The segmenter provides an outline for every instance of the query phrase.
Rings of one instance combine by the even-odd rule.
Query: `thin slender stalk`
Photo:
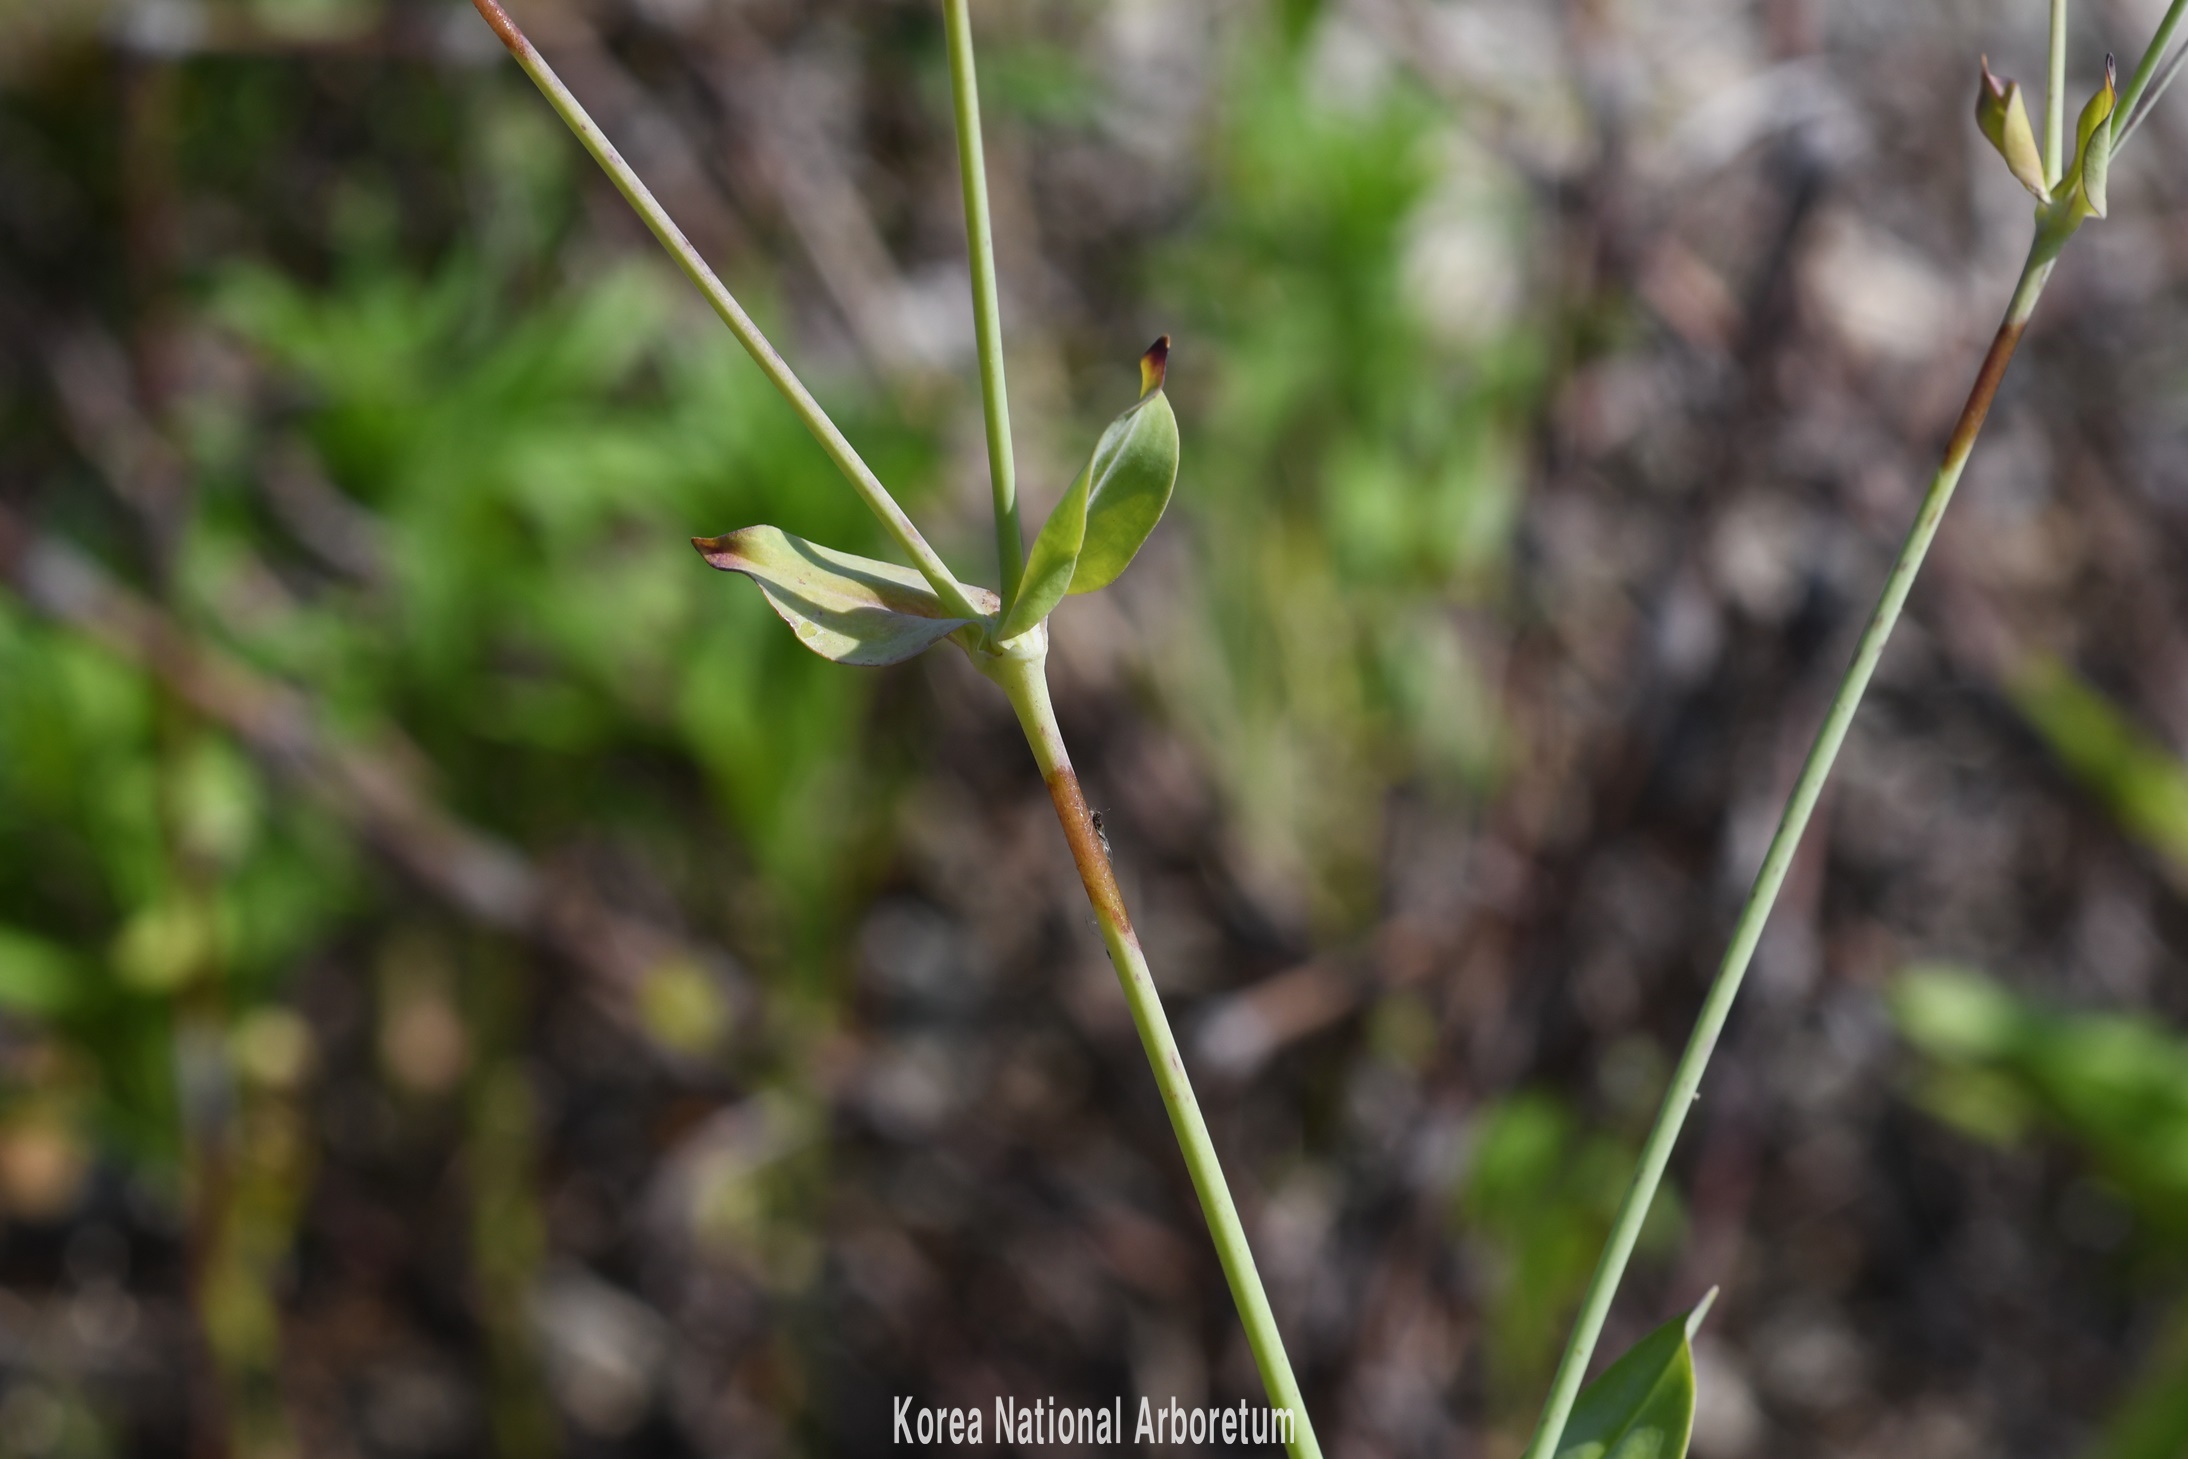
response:
[[[954,615],[984,622],[965,590],[905,512],[692,245],[633,170],[496,0],[474,0],[474,5],[554,109],[788,402],[871,510]]]
[[[944,0],[945,27],[967,234],[980,377],[1003,600],[1007,605],[1015,599],[1024,568],[1025,554],[1016,495],[1015,469],[1005,376],[991,218],[987,192],[977,84],[969,16],[969,0]]]
[[[1141,947],[1133,930],[1100,833],[1094,825],[1054,715],[1045,678],[1045,640],[1022,654],[973,656],[1008,695],[1047,784],[1185,1161],[1271,1406],[1293,1414],[1292,1459],[1320,1459],[1319,1447],[1243,1228]]]
[[[2125,88],[2121,92],[2113,113],[2114,121],[2123,116],[2132,117],[2137,103],[2151,83],[2154,72],[2166,55],[2174,34],[2188,11],[2188,0],[2173,0],[2158,26],[2150,44]],[[2119,126],[2114,125],[2115,148],[2121,135]]]
[[[972,656],[1009,697],[1047,785],[1171,1123],[1272,1408],[1287,1411],[1293,1424],[1287,1450],[1293,1459],[1320,1459],[1320,1449],[1238,1213],[1100,835],[1083,795],[1051,705],[1045,676],[1046,632],[1038,628],[1003,653]],[[943,0],[955,115],[1003,598],[1007,605],[1018,593],[1025,560],[1017,503],[995,267],[968,0]]]
[[[2051,0],[2046,110],[2045,161],[2046,183],[2055,188],[2063,175],[2066,162],[2064,147],[2066,105],[2065,80],[2067,52],[2067,22],[2068,0]]]
[[[1553,1459],[1622,1275],[1677,1138],[1792,860],[1854,715],[1893,630],[2022,333],[2049,277],[2064,235],[2041,227],[2009,306],[1869,622],[1808,754],[1680,1060],[1586,1293],[1526,1459]]]
[[[2173,52],[2144,94],[2142,103],[2119,131],[2113,141],[2115,155],[2141,126],[2188,61],[2188,43],[2184,43]]]

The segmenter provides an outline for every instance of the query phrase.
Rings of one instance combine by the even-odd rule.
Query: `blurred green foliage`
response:
[[[2105,1013],[2062,1015],[1967,969],[1935,964],[1908,969],[1892,987],[1891,1008],[1902,1034],[1926,1057],[1914,1089],[1916,1100],[1938,1119],[1985,1143],[2016,1149],[2042,1135],[2071,1145],[2088,1160],[2102,1197],[2119,1203],[2141,1230],[2134,1249],[2162,1281],[2178,1283],[2180,1239],[2188,1230],[2188,1041],[2148,1017]],[[2158,854],[2174,879],[2188,873],[2188,767],[2117,705],[2055,658],[2038,654],[2021,663],[2006,684],[2010,700],[2062,766],[2124,831]],[[2174,1312],[2124,1386],[2115,1410],[2087,1451],[2088,1459],[2176,1459],[2188,1450],[2188,1299],[2176,1299]]]
[[[521,845],[630,840],[695,873],[749,886],[722,933],[768,969],[820,971],[874,820],[873,772],[857,750],[871,679],[817,671],[754,596],[722,593],[683,540],[694,531],[765,517],[799,522],[834,539],[869,544],[869,524],[748,361],[709,333],[678,334],[656,279],[624,270],[522,314],[468,262],[422,280],[371,267],[329,290],[310,290],[258,269],[224,280],[213,309],[303,407],[194,465],[194,508],[171,567],[177,615],[310,693],[324,715],[360,734],[394,722],[429,756],[445,803]],[[247,1006],[347,919],[369,915],[370,890],[342,830],[306,803],[276,792],[241,751],[182,711],[136,668],[0,602],[0,986],[0,1001],[66,1029],[97,1063],[105,1121],[142,1149],[167,1148],[166,1002],[216,978],[228,999]],[[292,432],[359,510],[371,571],[336,572],[270,523],[255,481]],[[861,433],[897,480],[922,481],[932,449],[919,433],[876,422]],[[737,834],[735,857],[717,845],[717,814]]]
[[[184,320],[236,358],[185,385],[151,424],[181,457],[183,515],[156,553],[157,595],[184,626],[307,692],[337,730],[419,751],[449,809],[524,848],[635,845],[698,920],[762,971],[818,992],[840,949],[845,910],[885,847],[887,758],[868,753],[873,676],[837,673],[803,655],[758,598],[702,571],[684,539],[762,521],[854,551],[879,551],[878,533],[762,377],[658,265],[571,263],[582,161],[513,77],[455,91],[394,67],[383,106],[338,139],[335,171],[305,166],[296,118],[313,93],[293,67],[215,56],[175,67],[152,99],[174,151],[171,185],[260,221],[260,262],[194,261]],[[1408,82],[1333,88],[1307,27],[1241,28],[1208,140],[1205,187],[1179,242],[1148,261],[1196,373],[1183,490],[1208,567],[1163,682],[1227,779],[1251,854],[1308,897],[1320,930],[1346,931],[1373,914],[1382,794],[1394,784],[1479,785],[1496,764],[1494,700],[1459,618],[1495,591],[1517,503],[1519,442],[1540,372],[1511,298],[1474,310],[1422,307],[1423,273],[1471,259],[1512,283],[1520,254],[1514,184],[1484,157],[1454,159],[1450,110]],[[61,1028],[89,1054],[110,1123],[147,1149],[173,1117],[165,1003],[210,985],[247,1008],[328,938],[386,915],[388,894],[339,823],[291,794],[137,671],[0,601],[0,1001]],[[889,483],[915,508],[936,478],[939,427],[823,379],[825,401]],[[1069,56],[1032,42],[998,50],[998,105],[1038,125],[1084,125],[1098,92]],[[299,527],[267,484],[283,472],[319,480],[347,549]],[[739,291],[767,317],[771,281],[747,260]],[[107,559],[141,582],[143,558],[103,528]],[[57,112],[48,120],[81,143],[97,131]],[[312,174],[308,197],[277,182]]]
[[[1902,1034],[1926,1057],[1915,1086],[1916,1101],[1939,1119],[1983,1142],[2013,1148],[2040,1134],[2069,1143],[2086,1157],[2102,1192],[2123,1203],[2141,1230],[2142,1286],[2180,1284],[2183,1233],[2188,1233],[2188,1040],[2145,1017],[2104,1013],[2065,1014],[2021,997],[1977,972],[1949,966],[1918,966],[1905,971],[1892,987],[1891,1009]],[[2174,1315],[2124,1389],[2117,1411],[2089,1451],[2090,1459],[2175,1459],[2188,1450],[2188,1300],[2177,1297]]]
[[[1448,791],[1482,788],[1498,762],[1494,688],[1460,627],[1461,610],[1491,600],[1517,512],[1525,424],[1541,390],[1542,360],[1517,309],[1525,206],[1495,161],[1463,150],[1449,112],[1401,74],[1346,86],[1326,80],[1313,45],[1260,36],[1237,53],[1210,143],[1209,195],[1184,237],[1160,261],[1161,291],[1182,319],[1179,387],[1187,399],[1181,509],[1198,519],[1202,598],[1165,683],[1225,780],[1245,843],[1273,874],[1305,890],[1324,930],[1353,928],[1373,912],[1384,792],[1409,780]]]
[[[2039,655],[2022,664],[2008,686],[2013,702],[2055,755],[2126,831],[2168,860],[2176,875],[2188,875],[2188,770],[2171,750],[2138,727],[2111,702],[2055,659]]]
[[[1531,1423],[1563,1338],[1632,1176],[1640,1145],[1616,1134],[1588,1128],[1563,1100],[1546,1091],[1528,1090],[1490,1103],[1475,1115],[1474,1144],[1454,1208],[1481,1273],[1484,1344],[1493,1413],[1519,1427]],[[1645,1256],[1676,1250],[1686,1222],[1679,1193],[1667,1184],[1651,1209],[1637,1249]]]
[[[517,309],[474,267],[455,263],[428,281],[372,270],[341,291],[315,295],[263,272],[238,276],[219,297],[220,313],[313,402],[300,423],[333,476],[379,523],[387,581],[339,587],[249,642],[276,666],[331,695],[386,707],[430,753],[459,812],[530,845],[586,834],[658,842],[697,833],[676,763],[696,764],[770,894],[737,930],[767,961],[768,933],[810,963],[852,879],[866,759],[856,752],[869,678],[820,672],[784,634],[755,594],[733,593],[698,567],[688,536],[767,519],[868,550],[879,534],[754,366],[704,318],[673,329],[683,294],[649,269],[619,270],[534,308]],[[933,454],[926,436],[838,401],[877,467],[917,498]]]
[[[169,1036],[175,1000],[219,966],[234,998],[263,998],[353,896],[353,860],[344,842],[307,808],[270,802],[257,771],[225,741],[181,723],[147,681],[79,638],[44,626],[0,599],[0,759],[0,1007],[37,1017],[88,1059],[62,1086],[95,1098],[87,1113],[123,1149],[158,1166],[173,1159],[178,1135]]]
[[[147,62],[126,118],[101,85],[6,93],[6,125],[58,175],[80,176],[99,238],[129,236],[133,207],[186,220],[141,258],[92,261],[117,356],[168,351],[188,364],[167,392],[121,387],[174,474],[158,512],[86,442],[7,404],[0,428],[48,437],[33,512],[198,639],[305,693],[332,735],[419,770],[438,804],[529,855],[627,854],[672,897],[674,915],[739,954],[767,987],[831,1019],[861,894],[886,864],[904,723],[876,723],[876,697],[904,684],[809,657],[752,590],[705,571],[686,539],[762,522],[853,552],[883,554],[879,532],[785,405],[664,264],[609,260],[586,223],[590,168],[517,76],[347,57],[320,61],[363,105],[328,108],[328,80],[273,50]],[[1179,232],[1140,260],[1142,281],[1178,334],[1187,546],[1202,564],[1157,647],[1163,705],[1209,750],[1245,854],[1310,909],[1309,932],[1348,935],[1376,915],[1386,794],[1400,784],[1463,797],[1485,788],[1500,762],[1492,670],[1463,625],[1499,593],[1543,371],[1525,319],[1525,200],[1499,162],[1463,147],[1451,108],[1400,77],[1345,81],[1301,14],[1236,24]],[[299,1092],[311,1076],[310,1028],[280,1009],[302,970],[339,961],[374,1009],[379,1074],[408,1102],[466,1096],[481,1314],[510,1376],[500,1421],[527,1425],[518,1305],[542,1249],[527,1176],[539,1133],[518,1089],[518,1036],[451,992],[494,957],[388,872],[347,823],[130,664],[0,592],[0,1008],[31,1043],[0,1069],[0,1144],[62,1204],[84,1176],[86,1141],[205,1221],[201,1314],[229,1382],[264,1389],[279,1357],[277,1286],[314,1171]],[[1610,1216],[1632,1152],[1539,1094],[1490,1109],[1460,1208],[1493,1272],[1492,1361],[1511,1401],[1537,1380]],[[948,410],[824,375],[811,383],[881,476],[916,511],[941,476]],[[1074,54],[1032,41],[999,48],[986,76],[997,114],[1031,127],[1099,127],[1105,89]],[[816,1191],[747,1208],[746,1179],[725,1180],[707,1219],[785,1283],[807,1280],[819,1247],[794,1227]],[[670,1046],[705,1053],[720,1012],[699,969],[650,979],[636,1011]],[[268,36],[339,37],[335,7],[250,7]],[[739,296],[782,338],[774,271],[748,255],[729,264]],[[212,1156],[235,1161],[227,1210],[196,1208]],[[16,1215],[55,1215],[19,1180],[0,1191]]]
[[[1916,1094],[1923,1107],[1961,1131],[1993,1143],[2011,1145],[2040,1130],[2065,1136],[2088,1154],[2097,1173],[2157,1231],[2173,1239],[2188,1231],[2188,1041],[2145,1017],[2098,1013],[2067,1015],[2031,1004],[1978,973],[1945,966],[1922,966],[1905,972],[1893,988],[1891,1009],[1902,1033],[1929,1058]]]

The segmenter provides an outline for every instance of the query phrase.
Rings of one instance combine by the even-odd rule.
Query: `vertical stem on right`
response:
[[[1620,1281],[1689,1109],[1699,1097],[1700,1083],[1821,791],[1971,452],[2007,366],[2051,272],[2062,237],[2041,228],[2004,319],[1985,358],[1935,474],[1798,777],[1671,1082],[1582,1303],[1526,1459],[1553,1459]]]
[[[2055,188],[2061,180],[2066,163],[2064,145],[2066,103],[2065,86],[2068,0],[2051,0],[2046,110],[2045,159],[2046,183]]]
[[[2121,90],[2111,119],[2116,124],[2122,116],[2132,120],[2135,109],[2170,47],[2174,34],[2188,12],[2188,0],[2173,0],[2157,28],[2149,46],[2126,85]],[[2115,140],[2121,135],[2115,124],[2114,132]]]
[[[944,17],[968,243],[981,391],[990,471],[1002,598],[1007,605],[1015,598],[1023,572],[1025,557],[1017,504],[991,220],[985,176],[984,154],[968,0],[944,0]]]

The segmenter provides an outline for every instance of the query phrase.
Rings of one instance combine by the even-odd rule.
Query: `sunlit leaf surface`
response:
[[[1047,519],[1033,544],[1019,588],[998,630],[1003,639],[1015,638],[1043,620],[1067,592],[1085,537],[1091,468],[1081,473]]]
[[[1694,1372],[1688,1332],[1690,1318],[1682,1314],[1650,1333],[1581,1391],[1559,1446],[1559,1459],[1683,1459],[1690,1438],[1695,1402]]]
[[[1083,543],[1068,590],[1075,594],[1094,591],[1109,584],[1126,568],[1163,516],[1177,477],[1180,450],[1177,422],[1162,388],[1169,343],[1166,335],[1142,357],[1143,398],[1108,428],[1095,452]]]
[[[1019,590],[1000,628],[1001,637],[1016,637],[1044,619],[1067,593],[1087,593],[1108,585],[1125,569],[1162,516],[1173,489],[1179,462],[1179,436],[1174,414],[1161,388],[1168,351],[1167,335],[1142,357],[1142,397],[1106,427],[1086,467],[1057,505],[1035,540]]]

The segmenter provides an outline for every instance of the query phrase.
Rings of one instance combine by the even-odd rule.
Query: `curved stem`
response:
[[[2048,279],[2063,238],[2040,230],[2008,309],[1982,365],[1945,452],[1795,784],[1670,1085],[1581,1306],[1526,1459],[1553,1459],[1617,1288],[1680,1131],[1798,846],[1854,715],[1893,630],[2022,333]]]
[[[1320,1459],[1320,1450],[1238,1214],[1152,977],[1130,921],[1101,835],[1094,824],[1056,722],[1045,679],[1045,641],[1011,656],[973,654],[974,662],[1003,688],[1014,708],[1046,782],[1185,1161],[1272,1408],[1290,1411],[1293,1431],[1286,1449],[1293,1459]]]
[[[886,488],[727,289],[582,106],[496,0],[472,0],[477,9],[557,113],[779,391],[953,615],[984,623],[985,619],[956,578]]]
[[[1025,551],[1020,527],[999,312],[998,292],[968,0],[944,0],[944,16],[967,233],[978,358],[1003,600],[1006,608],[1014,601],[1024,569]]]

